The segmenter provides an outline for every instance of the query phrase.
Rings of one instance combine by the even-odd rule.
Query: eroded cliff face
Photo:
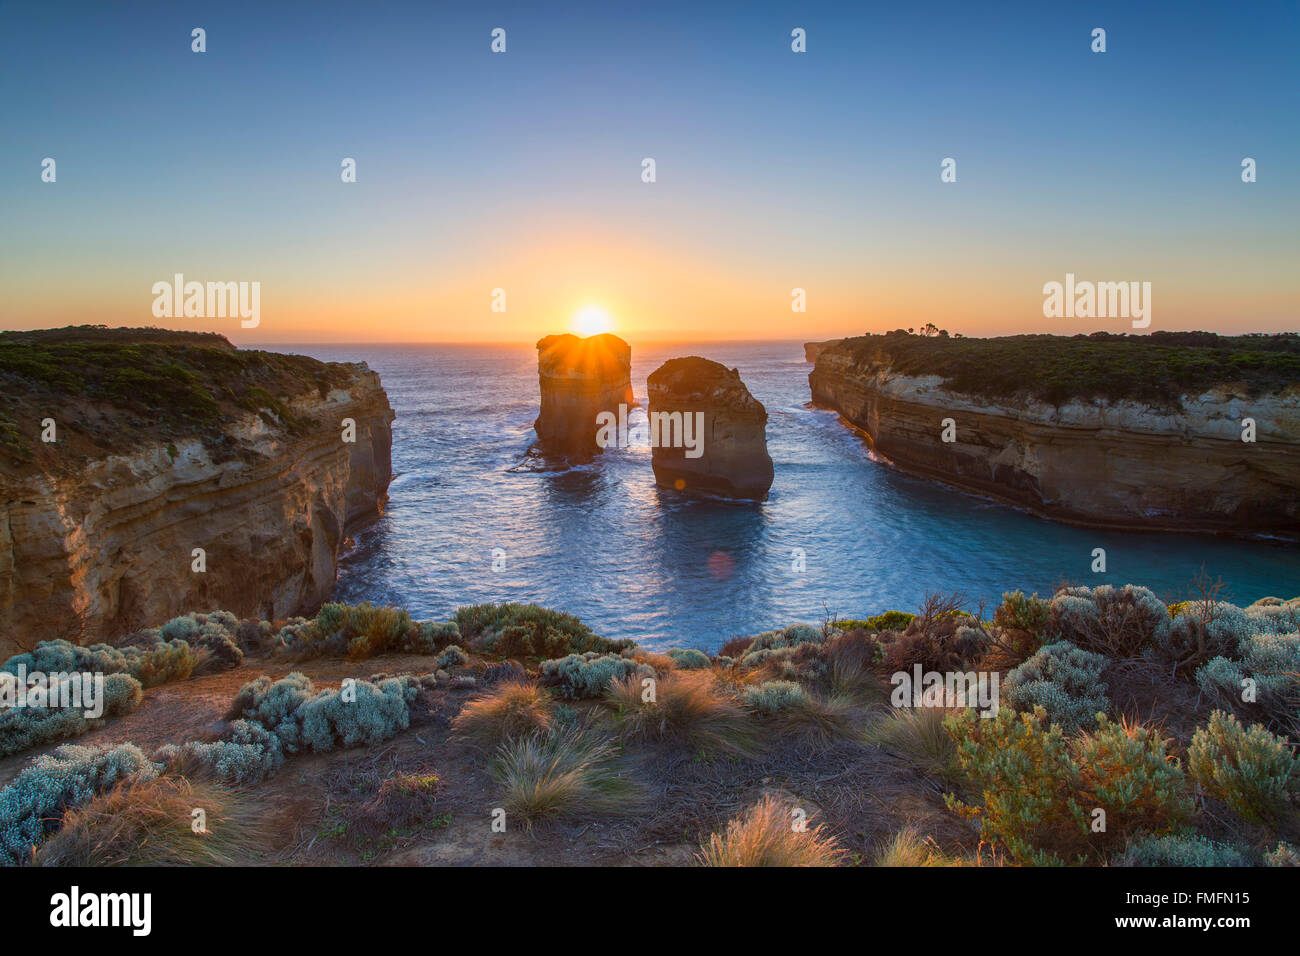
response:
[[[874,450],[900,467],[1062,521],[1104,527],[1300,536],[1300,394],[1292,392],[1247,399],[1227,387],[1184,398],[1180,412],[1129,402],[1072,402],[1059,407],[1036,401],[1000,404],[944,389],[941,377],[898,375],[887,362],[857,362],[850,354],[832,347],[822,351],[809,378],[814,403],[835,410],[865,433]],[[1256,422],[1256,442],[1242,441],[1243,420]],[[955,427],[955,442],[943,442],[943,420],[951,418]]]
[[[618,414],[619,405],[633,406],[634,398],[630,383],[630,346],[622,339],[611,334],[594,335],[584,339],[571,334],[546,336],[537,343],[540,393],[540,412],[534,424],[542,450],[564,455],[587,456],[597,453],[597,415],[606,411]]]
[[[647,378],[652,445],[652,465],[658,486],[689,492],[701,492],[745,499],[765,499],[774,478],[774,467],[766,446],[766,408],[748,391],[737,370],[698,356],[670,359]]]
[[[121,453],[89,458],[75,469],[0,475],[0,655],[58,636],[81,642],[111,639],[195,609],[223,608],[245,616],[279,618],[316,609],[332,592],[340,547],[349,533],[377,517],[385,504],[391,475],[391,408],[378,376],[363,365],[343,366],[339,384],[320,395],[314,392],[285,401],[295,420],[295,429],[284,428],[274,415],[248,413],[225,423],[220,437],[136,443]],[[355,421],[355,442],[344,441],[344,418]],[[195,549],[202,549],[204,570],[197,570]]]

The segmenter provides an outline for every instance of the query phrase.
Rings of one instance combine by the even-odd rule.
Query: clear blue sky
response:
[[[911,316],[970,332],[1075,331],[1042,327],[1040,285],[1065,273],[1157,283],[1157,327],[1296,328],[1300,206],[1300,4],[893,4],[47,3],[0,3],[0,327],[29,327],[77,321],[148,324],[151,284],[179,270],[194,278],[262,281],[265,339],[533,338],[585,301],[599,301],[640,336],[774,334],[790,323],[789,288],[807,287],[810,307],[789,337],[895,327]],[[506,315],[487,313],[488,293],[499,285],[513,293]],[[339,161],[356,157],[359,183],[339,184]],[[939,184],[939,160],[957,158],[958,183]],[[1241,157],[1258,160],[1259,183],[1240,183]],[[790,53],[790,29],[807,29],[808,54]],[[642,157],[656,157],[659,182],[639,182]],[[508,53],[490,54],[490,30],[507,29]],[[40,160],[57,158],[58,183],[40,183]],[[208,53],[190,52],[190,29],[206,28]],[[1107,53],[1089,51],[1091,29],[1107,29]]]

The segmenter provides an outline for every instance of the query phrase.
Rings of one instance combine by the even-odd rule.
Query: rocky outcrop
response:
[[[669,360],[647,378],[652,461],[657,484],[663,487],[748,499],[765,499],[774,477],[773,464],[766,447],[767,410],[747,389],[736,370],[697,356]]]
[[[813,402],[837,412],[863,432],[875,451],[903,469],[1018,506],[1045,517],[1096,527],[1300,535],[1300,395],[1295,390],[1248,399],[1224,386],[1182,398],[1181,408],[1159,408],[1132,401],[1071,401],[1056,405],[1030,399],[993,401],[946,388],[941,376],[899,374],[889,360],[873,360],[844,347],[822,351],[809,377]],[[1242,441],[1243,420],[1255,419],[1257,442]],[[945,419],[951,419],[953,442],[943,441]]]
[[[844,340],[838,339],[819,342],[810,342],[804,343],[805,360],[809,362],[815,362],[822,351],[838,344]]]
[[[540,447],[546,452],[576,456],[588,456],[600,451],[595,440],[598,432],[597,415],[606,411],[618,414],[620,404],[630,407],[635,403],[630,383],[630,346],[618,336],[603,334],[583,338],[570,334],[546,336],[537,343],[539,384],[541,397],[540,410],[535,425]]]
[[[0,474],[0,656],[43,639],[64,637],[81,642],[108,640],[196,609],[224,608],[242,615],[273,619],[313,610],[332,593],[340,547],[349,533],[380,515],[391,476],[391,425],[394,415],[377,375],[364,365],[326,365],[302,359],[322,375],[320,389],[270,399],[280,414],[264,409],[223,417],[215,434],[150,440],[135,434],[122,450],[91,455],[61,469],[11,468]],[[85,420],[70,401],[60,413],[79,423]],[[355,441],[345,441],[345,418],[355,423]]]

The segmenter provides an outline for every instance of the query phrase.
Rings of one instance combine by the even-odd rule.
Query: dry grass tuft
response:
[[[902,707],[892,709],[889,713],[867,729],[864,735],[865,741],[897,752],[926,773],[946,784],[955,783],[959,777],[956,742],[943,724],[949,710],[937,707]]]
[[[502,805],[507,813],[521,817],[530,827],[538,818],[571,816],[575,814],[618,814],[637,809],[643,794],[641,787],[624,775],[616,765],[618,751],[612,741],[599,738],[590,727],[570,726],[560,730],[534,733],[508,741],[500,746],[490,769],[503,792]]]
[[[553,720],[553,702],[545,690],[535,684],[515,681],[500,684],[488,693],[466,703],[452,723],[454,733],[461,738],[481,747],[490,749],[508,739],[532,733],[550,731]]]
[[[801,831],[795,828],[795,821],[790,807],[769,794],[762,799],[742,817],[729,822],[724,832],[713,834],[697,855],[699,862],[704,866],[752,867],[837,866],[844,860],[846,853],[821,824]]]
[[[245,864],[265,846],[268,834],[265,809],[245,796],[217,784],[192,783],[183,777],[164,776],[152,780],[125,783],[64,815],[62,827],[41,844],[34,861],[41,866],[188,866]],[[194,833],[194,809],[204,810],[206,832]]]
[[[625,739],[675,742],[699,751],[747,756],[756,756],[762,749],[756,728],[749,714],[736,702],[721,690],[710,671],[680,671],[666,674],[655,683],[653,701],[644,700],[647,690],[635,676],[611,683],[604,701],[613,712],[618,729]]]

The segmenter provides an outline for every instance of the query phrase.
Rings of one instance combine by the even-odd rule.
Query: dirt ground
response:
[[[571,818],[495,832],[491,821],[500,796],[488,769],[489,755],[449,737],[452,717],[482,689],[452,689],[448,681],[422,691],[412,707],[410,728],[376,747],[289,756],[279,774],[242,792],[265,813],[270,839],[243,863],[258,865],[532,866],[537,865],[651,866],[691,864],[701,842],[767,793],[808,811],[811,823],[823,823],[853,856],[867,861],[896,831],[912,825],[950,852],[970,852],[978,843],[970,826],[945,809],[940,788],[898,755],[854,740],[817,746],[804,737],[770,740],[762,757],[708,759],[665,743],[628,749],[626,770],[648,789],[638,809],[618,816],[576,814]],[[216,737],[232,699],[242,685],[264,673],[276,679],[296,670],[306,673],[318,688],[335,687],[346,677],[429,673],[432,660],[418,655],[386,655],[359,662],[331,659],[302,662],[248,658],[237,668],[151,688],[137,710],[73,741],[82,744],[134,743],[150,754],[159,745]],[[376,838],[361,835],[354,824],[385,778],[399,774],[436,775],[438,782],[432,808],[415,825]],[[7,784],[40,750],[0,760],[0,784]]]

